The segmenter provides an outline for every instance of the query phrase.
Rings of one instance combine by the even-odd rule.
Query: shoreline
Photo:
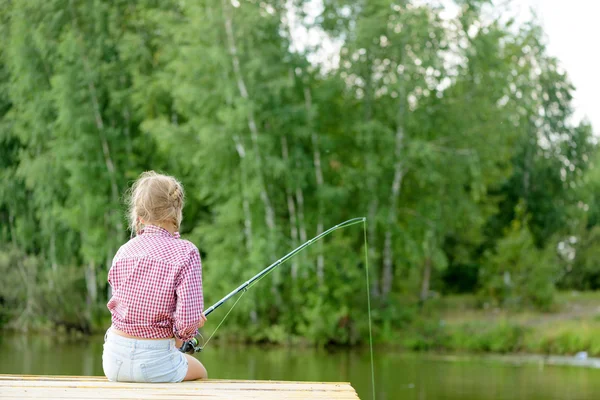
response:
[[[430,360],[452,362],[472,362],[476,361],[509,364],[516,366],[536,365],[542,368],[546,366],[574,367],[581,368],[600,369],[600,357],[589,357],[581,358],[576,356],[556,355],[526,354],[521,354],[517,353],[511,354],[500,354],[488,353],[484,354],[468,353],[444,354],[436,353],[413,353],[416,355],[422,354]]]
[[[381,344],[373,346],[376,353],[391,351],[405,357],[418,358],[425,360],[451,362],[485,362],[507,364],[516,366],[537,365],[541,368],[545,366],[575,367],[580,368],[600,369],[600,357],[589,356],[585,351],[575,355],[557,354],[541,354],[521,352],[502,353],[498,352],[475,352],[443,350],[412,350],[403,345],[393,344]],[[300,350],[309,348],[333,353],[340,352],[351,352],[362,353],[368,350],[368,345],[344,346],[328,346],[322,347],[314,345],[291,343],[254,343],[232,342],[224,340],[214,340],[213,345],[219,347],[228,346],[234,348],[281,349],[293,349]],[[0,331],[9,335],[0,335],[0,340],[21,336],[25,338],[35,338],[36,342],[48,340],[47,345],[60,344],[67,344],[71,342],[79,342],[83,340],[87,342],[103,341],[103,336],[98,333],[87,335],[64,335],[59,332],[48,334],[48,332],[35,332],[21,333],[5,329]]]

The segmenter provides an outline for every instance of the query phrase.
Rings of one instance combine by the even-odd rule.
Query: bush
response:
[[[554,251],[536,248],[531,234],[526,226],[522,226],[519,221],[514,221],[510,232],[499,241],[494,251],[485,254],[485,266],[480,269],[482,286],[479,295],[481,300],[501,307],[516,308],[526,306],[531,306],[544,311],[550,310],[554,303],[555,288],[554,281],[557,274],[558,266]]]
[[[414,326],[403,341],[403,345],[410,350],[419,351],[425,351],[439,349],[438,350],[452,348],[448,345],[451,341],[447,327],[444,321],[440,321],[427,319],[421,319],[416,322]]]
[[[16,325],[25,330],[34,323],[35,316],[39,309],[39,286],[37,285],[39,265],[38,260],[34,257],[28,256],[15,247],[10,245],[5,247],[0,248],[0,281],[0,296],[2,307],[0,314],[3,321],[8,324],[12,321],[16,322]]]
[[[68,330],[73,330],[88,333],[92,333],[92,321],[97,320],[102,311],[107,311],[104,304],[92,304],[87,302],[86,295],[87,292],[83,268],[71,267],[62,267],[57,271],[47,270],[41,274],[44,278],[45,284],[42,285],[39,295],[40,301],[40,312],[44,315],[55,325],[64,327]]]
[[[23,331],[31,329],[47,327],[49,325],[62,326],[69,330],[74,330],[90,333],[92,329],[91,322],[94,318],[101,314],[100,309],[104,304],[88,304],[86,297],[86,290],[84,273],[82,268],[72,267],[61,267],[57,271],[50,268],[45,268],[42,262],[36,257],[25,254],[13,246],[8,246],[0,249],[0,275],[4,278],[0,279],[0,317],[1,325]]]
[[[515,352],[522,350],[523,346],[524,337],[527,330],[522,326],[504,321],[492,323],[481,321],[477,321],[454,326],[450,327],[447,342],[445,349],[455,351],[484,352],[504,353]]]

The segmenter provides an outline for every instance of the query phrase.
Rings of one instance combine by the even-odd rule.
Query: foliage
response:
[[[580,200],[568,210],[571,223],[574,227],[569,231],[565,232],[563,239],[559,244],[559,248],[562,253],[562,278],[559,283],[560,288],[572,288],[580,290],[598,290],[600,286],[600,261],[598,252],[600,248],[600,227],[598,223],[600,214],[600,179],[597,155],[592,160],[589,168],[583,176],[576,190]]]
[[[596,148],[588,123],[572,124],[572,87],[558,61],[546,54],[543,33],[534,20],[518,25],[488,1],[457,1],[458,14],[450,18],[443,7],[422,2],[379,0],[324,0],[322,14],[310,19],[307,1],[156,1],[0,0],[0,266],[6,278],[0,285],[1,319],[20,330],[40,322],[88,332],[107,323],[107,271],[117,247],[128,239],[122,197],[131,181],[144,170],[153,169],[178,176],[185,184],[187,200],[181,234],[202,249],[206,304],[212,303],[277,258],[336,223],[357,216],[366,216],[376,338],[395,341],[400,330],[416,326],[424,333],[411,347],[428,348],[451,339],[433,315],[426,321],[419,316],[420,307],[451,291],[477,292],[502,307],[550,307],[555,286],[594,287],[598,269],[594,251],[598,229],[597,181]],[[225,337],[264,342],[306,341],[319,344],[358,344],[367,338],[364,244],[358,227],[338,231],[269,275],[244,296],[220,333]],[[494,344],[501,335],[520,336],[506,326],[476,346],[504,350],[514,344]],[[301,47],[296,32],[305,28],[320,36],[320,43]],[[340,48],[335,62],[321,57],[329,42]]]
[[[485,258],[485,266],[480,271],[483,284],[481,294],[483,300],[492,300],[492,306],[511,307],[532,306],[548,310],[553,303],[554,289],[554,283],[558,274],[556,255],[552,249],[541,250],[536,248],[529,230],[518,221],[514,221],[510,230],[504,238],[500,239],[494,252],[488,253]]]

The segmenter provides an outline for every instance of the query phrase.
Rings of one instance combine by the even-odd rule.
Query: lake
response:
[[[559,400],[600,399],[600,370],[591,368],[552,366],[530,363],[505,362],[485,357],[447,357],[428,354],[377,351],[375,356],[377,400],[386,400]],[[256,379],[314,381],[350,381],[363,400],[371,398],[369,359],[369,353],[364,350],[341,350],[331,351],[310,349],[246,347],[240,346],[219,346],[211,344],[198,357],[206,365],[210,378],[235,379]],[[3,335],[0,339],[0,374],[35,374],[102,375],[102,337],[93,337],[75,341],[59,341],[56,337],[32,336]]]

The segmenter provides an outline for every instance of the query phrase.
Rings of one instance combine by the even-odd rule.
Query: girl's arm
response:
[[[203,300],[202,279],[201,262],[198,250],[194,247],[189,257],[188,262],[182,269],[179,282],[176,286],[177,305],[174,315],[174,333],[176,338],[185,341],[196,335],[200,324],[204,319],[202,314],[203,308]]]

